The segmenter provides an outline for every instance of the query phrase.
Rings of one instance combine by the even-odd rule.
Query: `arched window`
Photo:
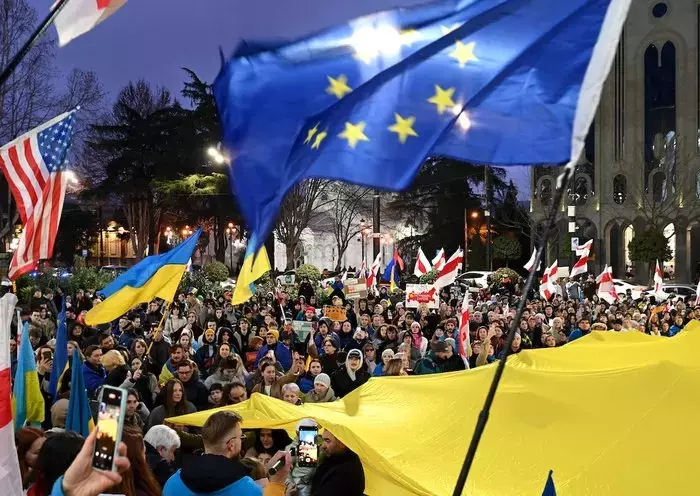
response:
[[[670,131],[676,131],[676,49],[672,42],[668,41],[659,46],[651,43],[645,52],[644,63],[645,87],[644,91],[645,147],[645,188],[648,188],[648,177],[652,169],[659,166],[661,160],[664,156],[665,138]]]
[[[627,193],[627,183],[626,178],[623,174],[619,174],[614,177],[613,182],[613,199],[616,204],[622,204],[625,202]]]
[[[540,199],[543,205],[549,205],[552,199],[552,187],[550,179],[544,179],[540,184]]]
[[[665,199],[665,181],[666,177],[663,172],[658,172],[653,174],[652,187],[652,195],[654,203],[662,203]]]

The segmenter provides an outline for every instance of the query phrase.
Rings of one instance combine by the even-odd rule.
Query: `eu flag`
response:
[[[298,182],[309,177],[329,178],[396,191],[408,187],[421,164],[429,155],[441,155],[472,162],[499,165],[562,164],[578,158],[615,53],[616,44],[631,0],[441,0],[419,7],[378,13],[288,44],[242,44],[222,69],[213,86],[223,128],[223,143],[231,157],[230,181],[256,242],[248,250],[254,253],[270,231],[286,192]]]

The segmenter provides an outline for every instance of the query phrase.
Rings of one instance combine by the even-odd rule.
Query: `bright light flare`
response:
[[[79,180],[77,175],[76,175],[74,171],[70,170],[65,171],[65,173],[68,183],[75,185],[79,185]]]
[[[456,104],[452,109],[453,114],[457,116],[457,124],[463,131],[467,131],[471,126],[471,121],[467,112],[463,108],[462,104]]]
[[[400,32],[392,26],[388,25],[382,25],[377,27],[363,27],[356,30],[346,43],[354,49],[357,58],[367,63],[381,55],[398,55],[404,40]]]

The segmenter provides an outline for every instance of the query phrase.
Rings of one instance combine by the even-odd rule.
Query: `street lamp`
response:
[[[207,154],[216,164],[221,165],[228,164],[230,160],[226,153],[222,151],[221,147],[221,143],[219,143],[215,146],[211,146],[207,148]]]
[[[360,221],[361,244],[361,251],[362,261],[365,261],[365,250],[366,238],[368,231],[368,227],[364,218],[363,217]]]
[[[229,244],[229,259],[231,272],[233,273],[233,239],[237,231],[237,229],[232,222],[229,222],[227,227],[226,232],[228,236]]]
[[[188,224],[184,227],[181,232],[183,239],[184,239],[190,236],[193,232]]]
[[[165,238],[166,236],[166,241],[168,245],[171,245],[172,243],[173,230],[172,229],[169,225],[165,230],[164,233]]]

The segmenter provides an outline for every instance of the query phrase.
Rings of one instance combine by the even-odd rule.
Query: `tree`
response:
[[[662,263],[666,261],[670,261],[673,257],[669,242],[662,229],[657,226],[652,226],[641,232],[636,232],[632,240],[628,243],[629,255],[630,260],[634,262],[643,262],[648,264],[650,276],[655,266],[657,260]]]
[[[514,260],[520,258],[522,249],[520,242],[516,238],[504,235],[502,235],[495,238],[492,242],[493,256],[497,259],[505,260],[507,268],[509,260]]]
[[[330,181],[319,179],[307,179],[293,188],[286,196],[283,202],[275,230],[278,239],[285,245],[287,258],[287,269],[293,268],[295,256],[300,243],[302,233],[319,213],[329,202],[326,192]]]
[[[57,233],[54,250],[54,257],[67,266],[73,265],[74,256],[84,249],[88,249],[90,243],[90,239],[98,236],[99,224],[99,220],[95,213],[87,210],[81,209],[79,206],[67,204],[63,210],[59,229]]]
[[[55,52],[55,37],[45,35],[29,52],[4,85],[0,86],[0,146],[55,116],[80,105],[81,111],[77,120],[70,159],[72,165],[81,160],[83,132],[100,109],[104,93],[95,74],[91,72],[74,69],[65,79],[54,66]],[[33,31],[38,23],[37,11],[25,0],[3,0],[0,4],[0,68],[5,68]],[[0,203],[0,239],[10,233],[18,218],[13,199],[4,177]]]
[[[371,201],[372,197],[372,190],[365,187],[339,182],[335,182],[328,185],[328,190],[326,194],[330,199],[325,211],[327,215],[327,222],[321,226],[321,230],[333,234],[336,244],[337,252],[337,260],[335,266],[336,271],[341,269],[343,256],[346,251],[351,240],[360,233],[360,217],[370,215],[372,207]]]

